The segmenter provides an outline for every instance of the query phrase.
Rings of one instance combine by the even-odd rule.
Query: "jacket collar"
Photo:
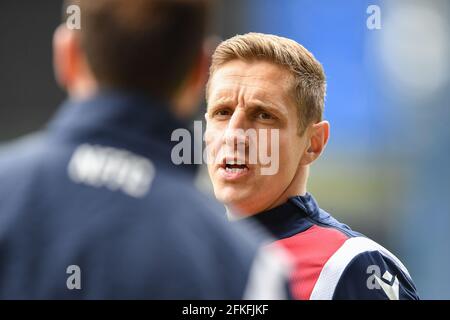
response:
[[[173,116],[170,112],[170,108],[166,103],[151,98],[141,93],[126,92],[107,90],[102,90],[93,96],[83,100],[78,100],[68,99],[62,106],[59,111],[50,124],[50,129],[56,131],[64,136],[69,136],[75,134],[79,131],[87,131],[93,133],[106,129],[113,129],[119,132],[127,132],[132,135],[143,135],[143,137],[158,138],[166,138],[168,134],[170,142],[170,134],[174,129],[184,127],[182,123]]]
[[[75,143],[105,143],[112,146],[121,147],[147,156],[160,163],[173,169],[174,165],[171,160],[171,151],[176,142],[171,141],[172,132],[176,129],[186,127],[184,123],[179,120],[171,113],[169,105],[140,93],[108,90],[102,90],[90,98],[82,100],[67,100],[60,108],[57,114],[48,125],[48,132],[51,139]],[[177,166],[185,169],[191,173],[195,173],[197,166],[190,164]]]
[[[319,208],[318,204],[311,194],[307,193],[303,196],[296,196],[289,198],[287,202],[274,208],[259,213],[247,219],[254,219],[261,223],[270,233],[278,239],[287,238],[304,231],[311,227],[316,222],[325,221],[330,218],[329,214]]]

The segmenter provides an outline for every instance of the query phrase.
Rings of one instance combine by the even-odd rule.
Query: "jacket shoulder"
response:
[[[347,240],[330,258],[324,266],[311,294],[311,299],[372,299],[370,300],[387,299],[395,300],[402,299],[418,299],[417,292],[410,275],[406,268],[398,258],[385,248],[372,240],[365,237],[354,237]]]
[[[328,260],[339,250],[349,237],[346,234],[335,228],[313,225],[308,229],[291,237],[276,241],[279,244],[290,252],[295,267],[292,274],[292,293],[295,298],[301,300],[308,300],[321,273]]]

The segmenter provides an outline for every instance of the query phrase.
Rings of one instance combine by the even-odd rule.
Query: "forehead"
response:
[[[237,98],[242,95],[246,98],[252,98],[268,100],[276,100],[280,102],[286,103],[290,102],[291,98],[292,76],[288,70],[282,67],[272,63],[264,61],[253,61],[249,62],[240,60],[233,60],[221,66],[215,71],[210,81],[209,92],[209,101],[225,98]]]

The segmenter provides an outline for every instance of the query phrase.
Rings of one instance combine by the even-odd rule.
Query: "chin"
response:
[[[226,205],[232,208],[236,208],[237,207],[241,208],[246,202],[251,201],[250,194],[234,188],[231,188],[227,187],[229,188],[224,188],[221,190],[217,190],[215,193],[217,200]]]

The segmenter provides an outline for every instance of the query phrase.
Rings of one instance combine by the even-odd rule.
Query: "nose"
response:
[[[248,125],[245,113],[240,107],[237,107],[230,118],[224,133],[224,143],[229,146],[236,146],[240,145],[244,146],[248,146],[248,138],[246,132]]]

